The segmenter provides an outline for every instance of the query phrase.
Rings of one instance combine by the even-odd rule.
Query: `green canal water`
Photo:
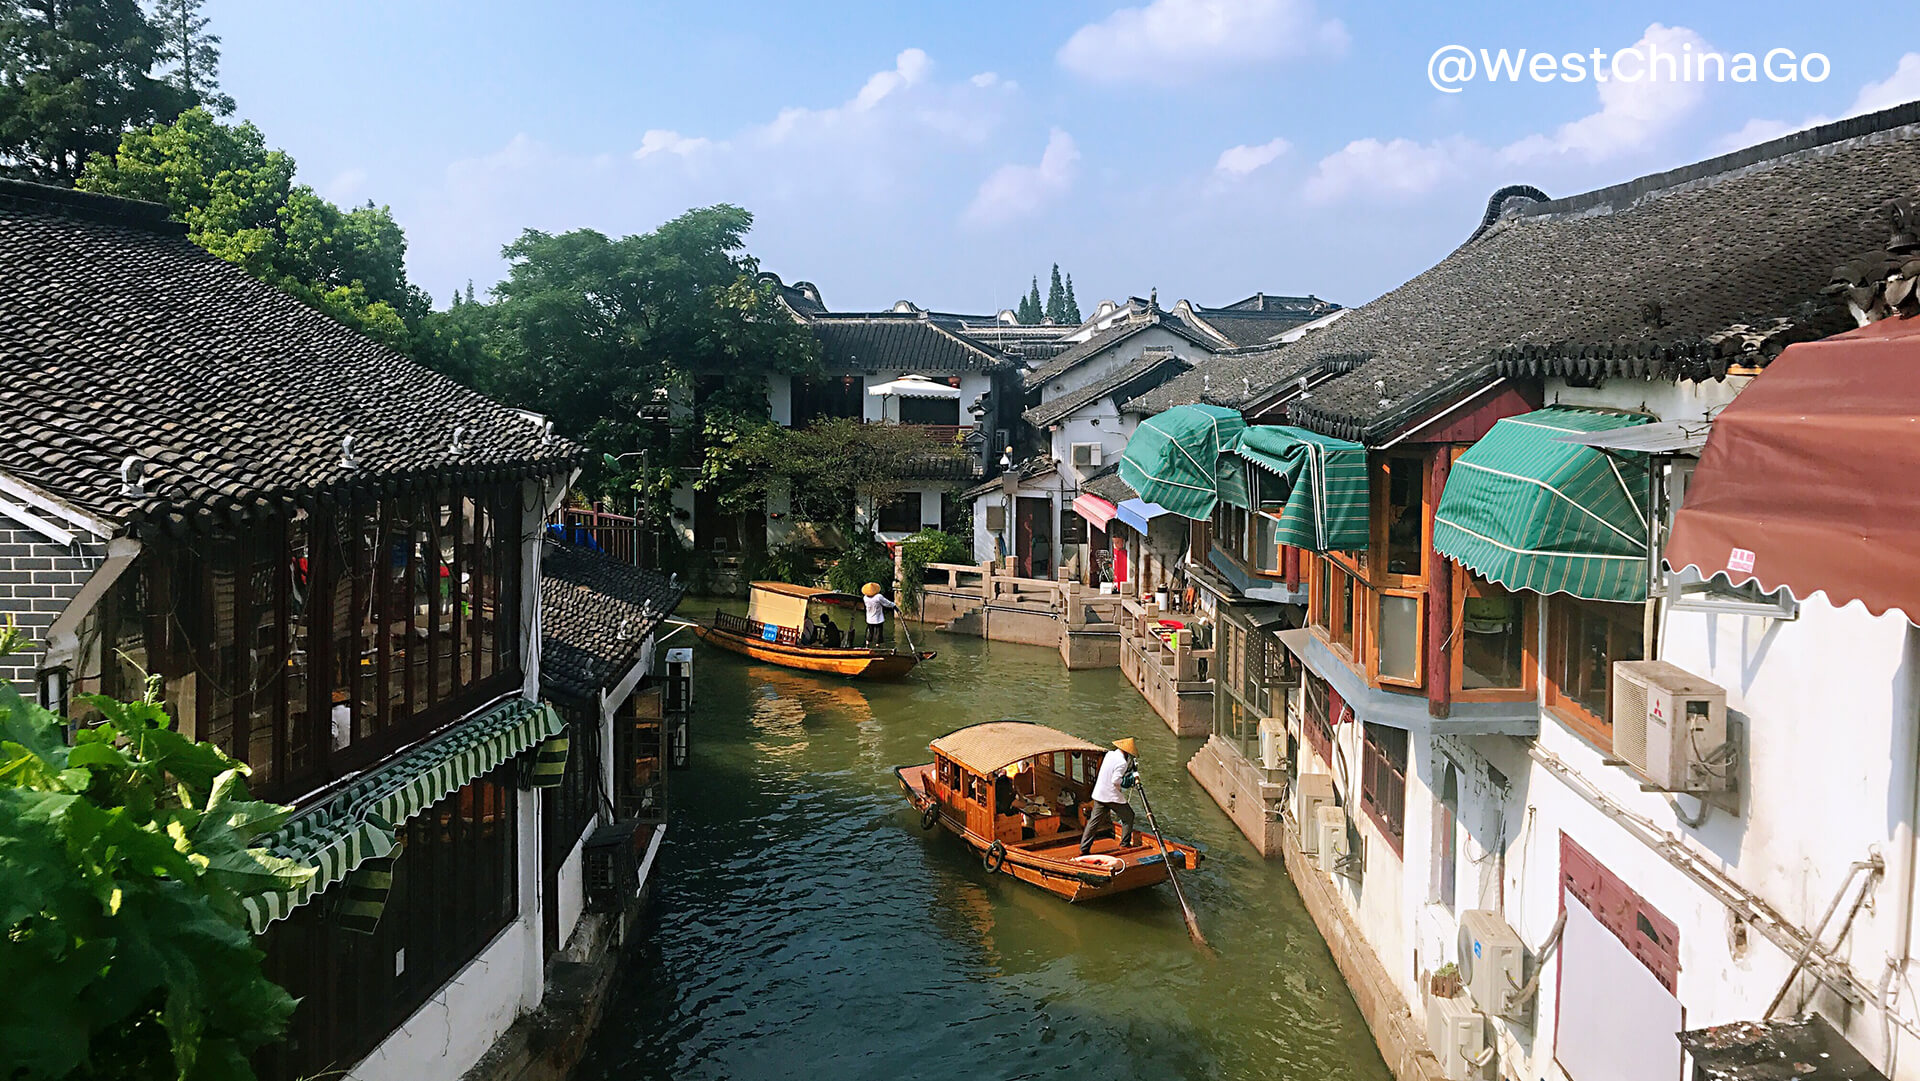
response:
[[[620,974],[616,997],[574,1081],[1013,1078],[1385,1080],[1390,1076],[1284,870],[1260,858],[1183,770],[1200,741],[1176,739],[1115,670],[1066,673],[1053,651],[915,631],[921,645],[940,654],[905,683],[874,684],[813,677],[697,645],[691,768],[671,777],[672,818],[645,918],[652,927]],[[1214,956],[1191,946],[1172,893],[1166,886],[1076,907],[1005,876],[991,876],[945,831],[923,832],[898,791],[892,767],[929,760],[929,739],[967,724],[1003,717],[1042,722],[1100,741],[1132,734],[1140,743],[1143,778],[1167,832],[1208,845],[1209,860],[1183,880]]]

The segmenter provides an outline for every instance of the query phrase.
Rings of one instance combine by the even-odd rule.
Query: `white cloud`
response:
[[[1553,135],[1531,135],[1506,147],[1501,154],[1508,162],[1530,162],[1558,155],[1574,155],[1592,163],[1649,147],[1687,118],[1703,102],[1708,82],[1681,78],[1688,55],[1713,51],[1694,30],[1653,23],[1632,47],[1640,58],[1622,51],[1614,55],[1614,69],[1604,82],[1595,80],[1601,107],[1598,111],[1560,126]]]
[[[1920,98],[1920,53],[1906,53],[1900,60],[1893,74],[1883,80],[1866,84],[1858,94],[1854,103],[1845,115],[1854,116],[1877,111]]]
[[[631,155],[638,161],[658,153],[667,153],[687,157],[714,145],[712,141],[703,137],[686,137],[675,131],[663,129],[650,129],[643,134],[640,147]]]
[[[1399,200],[1422,194],[1460,172],[1465,164],[1480,153],[1477,146],[1459,137],[1424,144],[1400,137],[1386,142],[1373,138],[1357,140],[1321,160],[1305,184],[1304,193],[1312,203],[1330,203],[1357,196],[1373,196]]]
[[[1306,54],[1337,55],[1345,51],[1349,34],[1339,19],[1319,17],[1312,0],[1154,0],[1144,7],[1123,8],[1102,20],[1080,27],[1058,51],[1057,62],[1074,73],[1094,81],[1169,84],[1195,79],[1223,66],[1250,64]]]
[[[1226,149],[1220,154],[1215,166],[1215,173],[1220,176],[1241,177],[1253,172],[1271,163],[1290,149],[1290,144],[1286,139],[1277,137],[1267,143],[1256,145],[1239,145]]]
[[[1071,135],[1057,128],[1051,131],[1047,145],[1037,165],[1008,164],[1001,166],[982,183],[966,213],[967,220],[978,225],[996,225],[1032,215],[1069,190],[1076,173],[1080,155]]]
[[[894,69],[874,73],[853,97],[839,106],[821,109],[792,107],[781,110],[774,120],[759,131],[761,139],[773,142],[813,135],[855,122],[861,116],[872,112],[885,101],[925,81],[933,65],[926,53],[919,48],[907,48],[897,55]]]
[[[1901,57],[1893,73],[1885,79],[1865,84],[1841,118],[1862,115],[1920,99],[1920,53],[1907,53]],[[1838,118],[1816,113],[1797,124],[1763,118],[1751,119],[1740,129],[1722,137],[1715,144],[1716,152],[1726,152],[1743,148],[1797,131],[1829,123]]]

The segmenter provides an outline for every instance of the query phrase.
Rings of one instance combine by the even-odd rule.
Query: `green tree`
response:
[[[127,129],[176,116],[188,102],[175,87],[152,74],[162,49],[162,38],[134,0],[0,0],[0,168],[26,178],[69,185],[93,157],[111,152]]]
[[[1069,273],[1065,279],[1065,290],[1064,319],[1059,321],[1076,326],[1083,321],[1083,317],[1074,294],[1071,275]]]
[[[205,0],[158,0],[151,19],[162,37],[157,59],[172,66],[166,80],[177,89],[187,103],[201,106],[218,115],[230,115],[236,107],[233,99],[218,89],[219,37],[206,31],[209,20],[199,12]]]
[[[1066,324],[1066,296],[1059,266],[1056,262],[1052,267],[1050,284],[1044,308],[1045,317],[1056,324]]]
[[[1042,322],[1045,312],[1041,299],[1036,276],[1032,280],[1029,293],[1021,300],[1016,310],[1016,318],[1020,324],[1033,325]]]
[[[649,450],[656,469],[663,468],[671,451],[659,426],[642,420],[640,412],[671,402],[682,403],[709,442],[766,420],[768,374],[810,371],[818,362],[818,344],[806,327],[781,314],[770,284],[757,283],[758,264],[743,248],[753,215],[727,204],[688,211],[649,233],[613,239],[590,229],[554,235],[530,230],[505,248],[510,276],[495,289],[498,326],[490,347],[497,354],[475,385],[500,400],[548,415],[561,431],[604,454]],[[588,488],[636,487],[645,495],[660,492],[660,479],[607,471],[596,460],[588,467]]]
[[[707,457],[700,486],[720,492],[724,509],[743,510],[764,507],[766,496],[775,484],[785,485],[795,519],[851,532],[855,501],[882,502],[927,483],[914,477],[926,463],[960,458],[965,453],[957,444],[937,442],[915,427],[869,424],[850,418],[835,418],[793,429],[763,421],[723,437],[718,452]]]
[[[267,979],[244,919],[243,897],[300,886],[314,871],[253,846],[259,836],[285,822],[289,809],[248,799],[244,764],[180,734],[152,697],[128,704],[97,696],[82,700],[105,721],[76,729],[69,746],[65,721],[26,700],[0,680],[0,1076],[27,1081],[61,1078],[247,1081],[251,1051],[282,1034],[295,1001]],[[19,645],[17,636],[0,633],[0,654]]]
[[[268,148],[260,131],[253,124],[225,125],[203,108],[193,108],[168,123],[124,134],[115,153],[93,157],[75,186],[85,190],[161,203],[187,226],[189,238],[203,248],[395,348],[412,349],[414,329],[430,308],[427,297],[407,281],[404,266],[405,236],[388,209],[369,203],[346,212],[295,180],[295,162],[282,151]]]

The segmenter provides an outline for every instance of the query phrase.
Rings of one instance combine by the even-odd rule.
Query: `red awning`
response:
[[[1785,587],[1798,599],[1822,591],[1836,608],[1857,599],[1876,615],[1895,608],[1920,623],[1920,576],[1913,563],[1920,550],[1920,319],[1889,319],[1827,339],[1790,346],[1716,418],[1701,460],[1686,490],[1664,558],[1671,568],[1695,567],[1703,577],[1722,576],[1735,586],[1755,580],[1766,593]]]
[[[1104,530],[1117,513],[1116,504],[1089,493],[1083,493],[1075,499],[1072,505],[1073,510],[1098,529]]]

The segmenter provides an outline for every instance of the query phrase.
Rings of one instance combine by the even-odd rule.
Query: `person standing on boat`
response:
[[[869,648],[875,648],[883,644],[884,636],[885,612],[889,609],[897,609],[897,605],[881,594],[881,588],[877,583],[869,582],[862,587],[866,614],[866,630],[865,645]]]
[[[1092,808],[1088,811],[1079,849],[1082,856],[1091,854],[1095,839],[1111,831],[1112,821],[1117,818],[1122,827],[1121,847],[1129,847],[1133,844],[1134,815],[1124,790],[1131,787],[1136,769],[1136,742],[1129,736],[1115,741],[1114,748],[1105,755],[1098,770],[1092,793]]]

